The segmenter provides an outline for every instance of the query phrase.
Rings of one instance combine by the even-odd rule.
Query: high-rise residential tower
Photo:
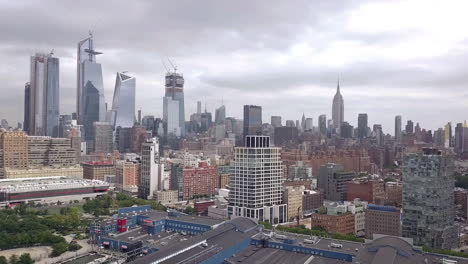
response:
[[[141,167],[140,184],[138,187],[138,197],[145,199],[153,199],[154,192],[162,189],[162,179],[164,171],[164,165],[160,163],[159,146],[159,142],[158,138],[152,138],[145,141],[142,145]]]
[[[455,212],[454,197],[454,186],[455,180],[453,172],[453,163],[452,158],[435,149],[423,149],[423,153],[414,153],[408,154],[404,157],[403,166],[403,195],[402,206],[403,210],[402,231],[402,236],[413,238],[415,245],[424,245],[434,248],[443,248],[450,249],[458,246],[458,237],[457,226],[454,225]]]
[[[402,119],[401,115],[397,115],[396,117],[395,115],[395,140],[397,143],[401,143],[402,137]]]
[[[335,129],[339,129],[344,120],[344,101],[342,96],[340,92],[340,85],[338,80],[336,95],[335,93],[335,95],[333,99],[332,110],[332,115],[333,125]]]
[[[368,117],[367,113],[360,113],[358,116],[358,138],[362,139],[363,138],[367,137],[368,125]]]
[[[251,105],[244,105],[243,134],[244,140],[247,135],[256,135],[261,133],[262,129],[262,110],[261,106]]]
[[[281,148],[273,147],[270,146],[270,137],[266,136],[249,135],[245,137],[245,147],[235,147],[235,158],[233,167],[234,173],[231,177],[230,184],[229,202],[228,213],[230,217],[246,217],[255,219],[259,221],[268,221],[275,224],[279,223],[283,223],[287,221],[287,205],[283,204],[282,197],[283,190],[282,185],[284,180],[283,176],[282,163],[280,157]]]
[[[165,79],[165,95],[163,101],[163,120],[166,125],[166,135],[181,136],[185,136],[185,119],[184,96],[184,80],[183,75],[178,73],[174,71],[175,72],[167,72]]]
[[[111,114],[111,123],[115,129],[117,127],[130,128],[134,125],[135,121],[135,111],[136,81],[135,77],[133,77],[125,73],[117,73],[116,82],[113,99]]]
[[[104,94],[104,89],[101,64],[96,62],[96,55],[103,54],[94,50],[93,35],[90,33],[89,37],[78,42],[77,56],[77,119],[79,124],[84,126],[84,137],[88,144],[93,140],[93,122],[104,122],[106,118],[106,110]]]
[[[46,136],[58,137],[59,117],[59,107],[60,103],[59,86],[59,59],[52,56],[54,53],[46,54],[38,54],[31,56],[31,62],[29,92],[29,118],[28,131],[29,135]]]

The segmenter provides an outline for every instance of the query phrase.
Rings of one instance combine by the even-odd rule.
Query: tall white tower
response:
[[[160,163],[159,146],[159,141],[157,137],[146,140],[142,145],[142,158],[141,167],[140,184],[138,190],[138,197],[145,199],[153,199],[154,192],[163,189],[162,181],[164,169],[164,165]]]
[[[257,221],[268,221],[274,224],[287,222],[287,205],[282,202],[282,184],[284,180],[280,153],[281,148],[274,147],[270,147],[270,137],[266,136],[250,135],[245,137],[245,147],[235,147],[234,173],[230,183],[229,203],[228,212],[231,218],[240,217],[246,217],[251,218]]]

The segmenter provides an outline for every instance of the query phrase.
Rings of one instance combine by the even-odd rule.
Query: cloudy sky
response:
[[[61,113],[68,114],[75,111],[76,79],[76,46],[78,41],[86,37],[90,29],[94,32],[96,49],[105,53],[97,58],[103,67],[106,101],[111,102],[117,71],[127,71],[137,77],[137,107],[145,114],[160,116],[162,112],[163,83],[165,71],[160,59],[170,57],[185,76],[186,117],[196,110],[196,100],[206,102],[208,111],[212,111],[224,101],[229,116],[242,118],[242,104],[255,104],[263,106],[263,122],[269,122],[271,115],[281,115],[284,119],[299,119],[304,111],[306,117],[313,117],[315,125],[320,114],[331,116],[331,103],[339,76],[345,104],[345,119],[355,126],[358,113],[368,112],[370,124],[382,123],[385,131],[393,134],[394,115],[402,114],[404,124],[408,118],[429,129],[441,127],[448,121],[459,122],[468,118],[468,30],[467,1],[429,1],[425,0],[383,1],[331,0],[275,1],[268,0],[148,1],[48,1],[0,0],[0,117],[14,124],[22,121],[24,84],[29,80],[29,57],[36,52],[49,52],[52,48],[60,59]]]

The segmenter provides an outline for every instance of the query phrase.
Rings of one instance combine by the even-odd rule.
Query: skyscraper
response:
[[[306,127],[306,118],[304,112],[303,114],[300,125],[300,129],[301,131],[305,131]]]
[[[384,135],[383,131],[382,126],[381,124],[374,124],[373,127],[373,133],[376,139],[376,143],[379,145],[383,145],[384,143]]]
[[[408,119],[406,126],[405,125],[405,130],[406,134],[410,134],[414,133],[414,125],[413,121],[409,120]]]
[[[340,85],[338,80],[336,95],[335,93],[335,95],[333,99],[332,110],[332,115],[333,125],[335,129],[339,129],[344,120],[344,101],[342,96],[340,92]]]
[[[29,134],[29,127],[30,119],[29,121],[30,115],[30,84],[28,81],[25,85],[24,102],[24,112],[23,131],[24,131]]]
[[[164,169],[164,165],[160,163],[159,146],[159,142],[158,138],[152,138],[145,141],[142,145],[141,169],[140,184],[138,187],[138,197],[145,199],[153,199],[154,192],[162,189],[162,185],[161,183],[163,175]]]
[[[230,187],[228,213],[230,217],[246,217],[255,219],[259,221],[268,221],[274,224],[287,222],[287,205],[282,202],[282,184],[284,180],[283,176],[282,163],[280,159],[280,152],[281,148],[270,147],[270,138],[267,136],[261,136],[249,135],[245,137],[245,147],[235,147],[234,174],[230,180]]]
[[[447,148],[452,147],[452,129],[451,122],[449,122],[445,125],[444,130],[444,147]]]
[[[457,226],[454,225],[455,212],[454,197],[454,184],[455,180],[453,172],[453,163],[452,159],[439,151],[435,149],[423,149],[423,153],[414,153],[408,154],[404,157],[403,166],[403,196],[402,205],[403,209],[402,232],[404,237],[413,238],[415,245],[425,245],[434,248],[444,248],[449,249],[458,246],[458,237]]]
[[[397,143],[401,143],[402,137],[402,119],[401,115],[397,115],[395,118],[395,140]]]
[[[313,118],[306,118],[305,124],[305,128],[306,132],[308,130],[312,130],[313,128]]]
[[[202,102],[201,101],[197,101],[197,114],[201,114],[202,108]]]
[[[367,113],[360,113],[358,116],[358,138],[362,139],[363,138],[367,137],[368,125],[368,117]]]
[[[117,73],[111,113],[111,123],[114,129],[117,127],[127,128],[131,128],[135,122],[135,99],[136,81],[135,77],[130,76],[124,73]]]
[[[226,116],[226,109],[225,105],[223,105],[216,109],[215,114],[215,123],[218,124],[224,124]]]
[[[93,122],[104,122],[106,118],[106,110],[104,94],[104,90],[101,64],[96,62],[96,55],[103,54],[94,50],[93,35],[90,33],[89,37],[79,42],[77,52],[77,119],[79,124],[84,126],[84,137],[88,144],[92,144],[93,134]]]
[[[319,124],[318,124],[319,126],[319,130],[322,135],[326,135],[327,133],[327,120],[326,115],[323,114],[319,116],[319,122],[318,120]]]
[[[28,131],[30,135],[45,136],[52,136],[57,137],[58,133],[59,119],[59,107],[60,103],[59,86],[59,59],[52,56],[54,53],[46,54],[41,54],[37,53],[35,56],[31,56],[31,64],[29,96],[29,118]]]
[[[262,132],[262,110],[261,106],[251,105],[244,105],[244,115],[243,134],[244,140],[247,135],[256,135]]]
[[[167,72],[165,79],[165,95],[163,105],[163,120],[166,125],[166,135],[185,136],[185,119],[184,96],[184,80],[183,75],[178,73],[174,71],[175,72]]]
[[[282,125],[282,120],[281,116],[271,116],[271,125],[274,127],[281,127]]]

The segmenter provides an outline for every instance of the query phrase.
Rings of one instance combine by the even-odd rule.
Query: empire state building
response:
[[[336,94],[335,95],[333,99],[332,110],[332,114],[333,126],[334,128],[339,130],[341,125],[344,121],[344,101],[342,96],[340,92],[340,88],[339,81],[338,81]]]

